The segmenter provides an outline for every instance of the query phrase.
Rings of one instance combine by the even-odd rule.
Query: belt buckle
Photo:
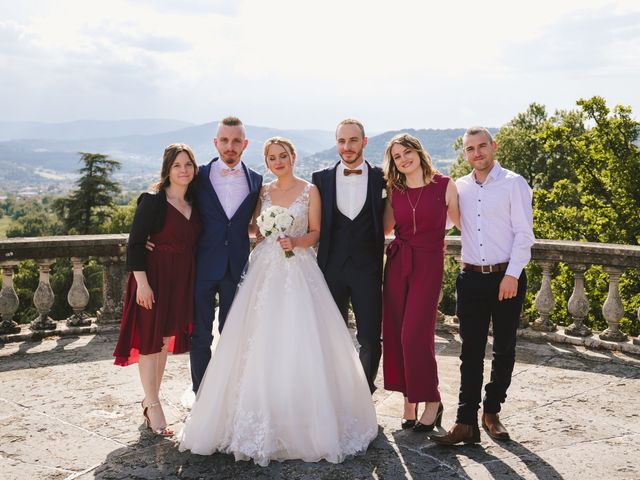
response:
[[[481,273],[484,274],[488,274],[493,273],[492,270],[493,265],[481,265]],[[485,266],[488,267],[488,271],[485,271]]]

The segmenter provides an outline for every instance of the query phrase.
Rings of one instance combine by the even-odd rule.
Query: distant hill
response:
[[[408,133],[418,138],[429,153],[437,167],[444,172],[448,172],[448,166],[457,156],[457,152],[452,148],[456,139],[464,134],[465,129],[407,129],[388,131],[369,138],[364,157],[373,164],[381,166],[386,146],[390,139],[398,133]],[[336,162],[339,158],[335,147],[319,152],[305,159],[305,163],[313,164],[318,168],[323,168]]]
[[[104,153],[121,162],[123,167],[116,178],[128,188],[136,189],[149,183],[149,179],[155,177],[159,170],[164,147],[171,143],[187,143],[192,147],[200,164],[206,163],[217,154],[212,141],[218,126],[216,122],[148,134],[135,134],[105,136],[109,133],[131,130],[143,130],[150,125],[132,126],[128,120],[121,125],[116,125],[110,130],[105,127],[103,135],[93,138],[22,138],[0,141],[0,183],[3,187],[0,193],[20,191],[24,186],[59,184],[60,188],[68,188],[72,185],[70,181],[80,166],[78,152]],[[318,130],[286,130],[254,126],[247,126],[248,147],[242,159],[248,164],[258,169],[263,167],[262,143],[268,138],[277,135],[290,138],[297,147],[300,158],[328,148],[334,141],[334,132]],[[61,136],[72,136],[71,130],[66,130]]]
[[[195,125],[191,123],[172,119],[137,119],[133,120],[108,121],[87,120],[59,123],[29,122],[20,122],[0,121],[0,141],[27,139],[54,140],[76,140],[114,137],[128,135],[150,135],[179,129]]]
[[[104,153],[121,162],[123,167],[115,177],[128,190],[138,190],[146,188],[157,175],[160,167],[162,152],[167,144],[178,142],[189,144],[193,149],[199,164],[204,164],[217,154],[213,144],[217,122],[184,126],[184,122],[169,120],[148,121],[143,119],[138,125],[135,121],[111,122],[73,122],[66,124],[58,124],[60,138],[51,138],[56,129],[47,130],[46,138],[17,138],[0,142],[0,186],[3,193],[24,191],[28,187],[35,187],[37,191],[63,191],[73,186],[75,175],[80,166],[78,152]],[[262,173],[266,173],[262,153],[263,143],[267,138],[278,135],[292,139],[298,151],[297,174],[309,180],[313,171],[333,164],[339,160],[335,147],[335,135],[333,131],[313,130],[287,130],[256,126],[247,126],[248,147],[242,158],[245,162]],[[457,154],[453,149],[454,141],[464,133],[464,129],[404,129],[371,136],[365,151],[365,157],[374,164],[381,165],[387,142],[397,133],[406,132],[418,137],[431,155],[438,169],[445,173]],[[21,131],[35,133],[46,124],[30,124]],[[101,135],[89,138],[82,136],[100,129]],[[181,127],[166,131],[162,129],[176,123]],[[149,129],[157,131],[150,133],[138,133]],[[10,123],[15,127],[17,122],[4,122],[5,126]],[[4,131],[0,136],[8,137]],[[83,131],[74,132],[76,127]]]

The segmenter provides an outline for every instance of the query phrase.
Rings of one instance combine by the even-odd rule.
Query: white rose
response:
[[[289,213],[285,211],[278,214],[275,218],[275,224],[278,229],[279,230],[284,232],[287,229],[293,224],[293,216]]]
[[[275,219],[270,215],[266,215],[262,223],[262,228],[266,231],[272,231],[275,225]]]
[[[276,217],[281,214],[285,213],[288,210],[283,207],[277,206],[273,206],[269,208],[270,215],[275,218]]]

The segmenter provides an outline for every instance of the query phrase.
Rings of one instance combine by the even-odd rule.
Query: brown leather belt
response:
[[[507,261],[507,263],[503,263],[492,265],[476,265],[465,263],[463,263],[463,270],[471,271],[486,274],[506,271],[509,264]]]

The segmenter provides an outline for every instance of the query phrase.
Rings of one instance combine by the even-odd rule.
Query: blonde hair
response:
[[[435,174],[439,173],[433,166],[431,158],[427,151],[423,147],[418,138],[406,133],[394,136],[387,145],[384,155],[383,168],[387,184],[387,188],[390,192],[394,189],[405,191],[407,187],[406,182],[406,176],[399,171],[392,156],[391,151],[394,145],[400,145],[404,147],[415,151],[419,157],[425,183],[432,181]]]
[[[293,144],[289,139],[279,136],[275,136],[270,138],[265,141],[263,149],[263,153],[265,164],[268,168],[267,157],[269,148],[273,145],[278,145],[282,147],[290,154],[291,158],[292,166],[294,162],[294,156],[296,155],[295,148]]]

